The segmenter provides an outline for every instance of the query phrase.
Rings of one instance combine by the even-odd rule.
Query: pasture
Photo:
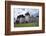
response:
[[[37,23],[20,23],[22,24],[18,23],[20,24],[14,24],[14,27],[36,27],[40,25]]]

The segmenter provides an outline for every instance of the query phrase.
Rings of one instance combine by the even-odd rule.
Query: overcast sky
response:
[[[38,13],[40,11],[38,9],[34,9],[26,8],[14,8],[14,15],[15,19],[17,16],[22,14],[25,15],[25,13],[29,12],[31,17],[31,15],[32,15],[36,16],[34,14]]]

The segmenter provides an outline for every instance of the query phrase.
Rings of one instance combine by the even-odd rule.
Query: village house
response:
[[[30,14],[27,12],[25,15],[25,22],[28,23],[30,22]]]
[[[17,21],[15,22],[20,23],[24,23],[25,19],[25,16],[24,15],[20,15],[17,17]]]

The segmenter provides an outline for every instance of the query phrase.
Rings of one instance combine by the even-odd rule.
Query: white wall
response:
[[[6,36],[4,35],[5,34],[5,1],[4,0],[0,0],[0,36]],[[24,34],[24,35],[10,35],[10,36],[46,36],[46,24],[45,24],[45,33],[40,33],[40,34]],[[19,0],[19,1],[28,1],[28,2],[42,2],[43,3],[43,2],[46,3],[45,1],[46,1],[46,0]],[[46,4],[45,4],[45,13],[46,13]],[[12,0],[12,1],[15,1],[15,0]],[[46,22],[46,19],[45,19],[45,22]],[[18,0],[16,0],[17,2]],[[45,17],[46,18],[46,16]],[[7,35],[7,36],[9,36]],[[45,14],[46,15],[46,14]]]
[[[4,3],[5,5],[4,0],[0,0],[0,36],[3,36],[4,34],[5,29],[4,31],[5,27],[5,17],[4,19],[5,15],[5,11],[4,7],[5,9]]]

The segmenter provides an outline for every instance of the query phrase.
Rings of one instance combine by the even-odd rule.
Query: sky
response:
[[[30,16],[33,15],[34,17],[39,13],[39,9],[35,9],[27,8],[14,8],[14,17],[17,18],[17,16],[21,15],[22,13],[25,17],[25,13],[29,12]]]

